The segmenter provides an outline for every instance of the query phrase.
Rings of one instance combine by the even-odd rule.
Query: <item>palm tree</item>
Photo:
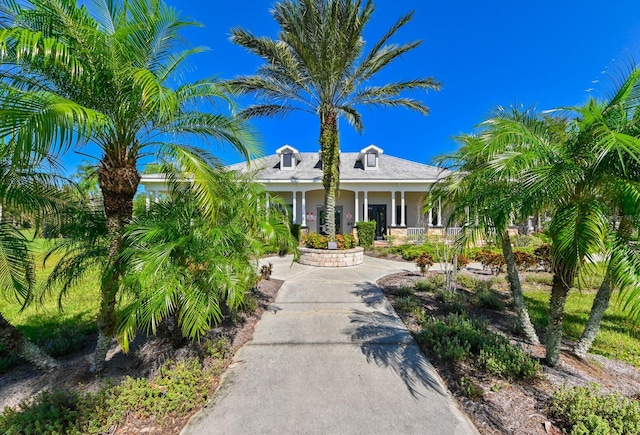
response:
[[[637,283],[638,269],[633,253],[620,235],[618,225],[610,218],[617,215],[621,205],[638,199],[631,187],[640,180],[640,138],[626,127],[640,119],[640,113],[636,112],[640,85],[640,69],[634,68],[619,84],[611,98],[602,102],[592,99],[582,106],[570,108],[567,112],[573,116],[565,132],[558,134],[558,128],[550,127],[554,134],[540,135],[527,129],[520,122],[499,126],[489,140],[490,165],[497,174],[513,174],[522,184],[523,204],[530,204],[533,209],[552,205],[554,210],[550,223],[549,232],[552,242],[551,252],[553,277],[546,344],[546,361],[554,367],[559,360],[564,308],[567,296],[581,269],[595,263],[598,256],[603,256],[607,262],[607,287],[625,287]],[[492,119],[490,123],[497,124],[500,120]]]
[[[1,20],[0,44],[3,67],[0,71],[1,101],[0,136],[15,144],[15,149],[39,150],[43,152],[63,152],[91,142],[99,148],[97,175],[102,196],[109,240],[108,252],[109,274],[101,280],[101,301],[98,323],[99,334],[92,370],[101,371],[116,327],[115,307],[123,273],[119,261],[125,228],[132,216],[133,200],[140,178],[137,167],[140,156],[153,151],[163,153],[181,146],[182,140],[215,140],[230,144],[248,159],[255,150],[250,132],[244,122],[224,114],[211,114],[217,103],[233,103],[227,87],[213,80],[202,80],[173,87],[179,80],[180,68],[189,57],[203,48],[188,48],[180,32],[198,23],[181,18],[178,12],[158,0],[100,1],[95,3],[93,14],[74,0],[27,0],[18,4],[12,0],[0,0]]]
[[[233,29],[231,40],[263,59],[265,63],[254,75],[235,78],[231,83],[243,93],[256,95],[261,102],[242,111],[246,117],[279,116],[297,110],[311,113],[320,119],[320,147],[325,195],[327,231],[331,239],[335,240],[335,203],[339,180],[339,149],[338,118],[343,117],[360,133],[365,128],[359,110],[360,106],[404,107],[426,115],[429,109],[419,101],[403,96],[404,91],[438,89],[441,85],[432,78],[420,78],[379,85],[370,84],[377,74],[392,62],[419,45],[419,41],[398,45],[387,43],[412,17],[412,12],[400,18],[365,55],[363,31],[374,10],[373,1],[349,0],[282,0],[273,7],[272,15],[280,27],[278,38],[258,37],[240,28]]]
[[[490,166],[491,155],[487,153],[486,124],[482,132],[471,135],[462,135],[456,138],[462,146],[451,155],[442,156],[437,159],[441,165],[445,165],[453,172],[435,185],[425,203],[426,211],[439,203],[443,204],[451,211],[449,221],[465,222],[458,244],[463,245],[493,238],[500,242],[507,267],[507,276],[517,313],[518,321],[524,333],[526,340],[533,344],[539,344],[539,339],[527,311],[508,228],[511,219],[528,216],[529,212],[524,209],[519,192],[521,188],[516,180],[506,174],[496,174]],[[499,111],[495,115],[507,121],[522,122],[532,128],[540,128],[540,123],[530,116],[529,111],[520,112],[515,110],[506,114]]]
[[[6,145],[0,148],[0,208],[9,207],[14,210],[39,216],[58,207],[63,198],[55,186],[55,179],[47,174],[37,170],[38,162],[29,157],[27,162],[15,159],[25,156],[11,155],[13,151]],[[35,277],[34,259],[27,238],[9,222],[5,221],[0,217],[0,294],[7,299],[26,307],[32,300]],[[57,362],[34,344],[26,339],[23,334],[8,321],[0,311],[0,344],[6,349],[19,355],[41,369],[49,369],[57,367]]]
[[[125,240],[124,261],[128,265],[127,278],[135,292],[132,302],[124,308],[118,331],[118,337],[122,347],[126,350],[132,337],[141,329],[154,333],[164,320],[172,318],[174,342],[180,342],[183,338],[198,339],[210,329],[212,323],[221,322],[225,311],[235,310],[243,303],[245,292],[255,284],[257,271],[257,260],[261,254],[264,244],[274,245],[278,249],[293,249],[296,245],[291,233],[285,204],[274,199],[268,209],[264,205],[265,189],[247,177],[204,164],[198,169],[208,172],[208,176],[198,178],[208,180],[196,186],[175,183],[168,198],[153,205],[147,214],[135,217],[129,227]],[[197,192],[206,193],[216,202],[207,210],[195,198]]]

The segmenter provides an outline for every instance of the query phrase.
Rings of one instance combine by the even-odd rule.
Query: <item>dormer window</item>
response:
[[[367,154],[366,152],[366,164],[367,168],[375,168],[377,165],[377,157],[376,153],[372,152],[368,152]]]
[[[293,153],[289,152],[285,153],[283,153],[282,158],[282,167],[285,168],[292,168],[293,166]]]
[[[280,170],[294,170],[299,162],[301,162],[301,156],[298,150],[288,145],[286,145],[275,151],[280,159]]]
[[[359,152],[358,160],[361,164],[364,170],[375,170],[379,169],[380,155],[383,154],[383,150],[379,148],[374,145],[370,145]]]

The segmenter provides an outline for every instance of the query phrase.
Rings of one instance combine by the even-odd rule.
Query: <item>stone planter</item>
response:
[[[362,264],[364,255],[364,250],[362,247],[358,247],[347,250],[332,250],[316,249],[300,247],[299,250],[300,255],[299,262],[300,264],[320,267],[347,267]]]

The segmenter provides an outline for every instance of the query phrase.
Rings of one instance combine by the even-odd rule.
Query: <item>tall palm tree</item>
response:
[[[637,284],[638,268],[633,252],[621,241],[618,225],[610,217],[618,215],[620,203],[632,203],[638,196],[631,187],[640,180],[640,137],[624,126],[628,123],[635,124],[640,117],[637,111],[640,86],[640,69],[634,68],[619,84],[610,98],[604,101],[590,100],[582,106],[571,108],[567,111],[572,117],[565,135],[534,135],[520,123],[501,126],[489,141],[490,164],[496,173],[516,175],[522,184],[523,204],[532,204],[535,208],[553,204],[554,209],[549,228],[552,245],[551,252],[553,277],[546,344],[546,361],[554,367],[559,361],[565,301],[581,269],[595,263],[601,255],[607,262],[607,279],[612,286],[621,288]],[[616,114],[625,107],[623,117]]]
[[[360,133],[365,127],[358,108],[366,106],[383,107],[404,107],[426,115],[429,109],[418,100],[404,96],[405,91],[439,89],[441,85],[432,78],[419,78],[380,85],[371,85],[378,73],[395,60],[418,46],[420,41],[397,45],[388,42],[412,17],[412,13],[402,16],[366,54],[363,31],[370,20],[374,9],[373,1],[349,0],[282,0],[273,7],[272,15],[280,27],[277,39],[256,36],[240,28],[233,29],[231,40],[263,59],[265,63],[254,75],[235,78],[231,83],[243,93],[256,95],[260,103],[245,109],[242,113],[247,117],[282,116],[294,110],[308,112],[320,119],[320,147],[325,195],[327,230],[331,238],[335,240],[335,202],[339,184],[339,147],[338,120],[341,116]]]
[[[229,144],[248,158],[255,149],[250,132],[244,122],[224,114],[211,114],[222,103],[233,103],[228,89],[216,81],[207,79],[175,86],[180,80],[181,67],[190,56],[204,49],[187,47],[181,31],[198,23],[181,18],[178,12],[158,0],[101,0],[94,4],[93,14],[74,0],[0,0],[0,44],[3,67],[0,71],[0,136],[13,142],[17,150],[36,149],[43,151],[63,152],[91,142],[99,148],[97,175],[102,196],[109,238],[108,254],[109,274],[101,280],[101,302],[98,320],[99,335],[92,370],[102,371],[107,351],[116,328],[115,308],[122,272],[118,258],[123,246],[124,230],[132,215],[133,201],[139,182],[137,164],[141,155],[154,151],[162,153],[181,146],[183,140],[216,140]]]

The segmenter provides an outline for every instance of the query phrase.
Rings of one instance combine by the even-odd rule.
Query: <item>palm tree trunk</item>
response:
[[[571,287],[558,273],[554,273],[548,317],[548,325],[546,343],[546,361],[550,366],[554,367],[558,364],[560,355],[560,350],[563,333],[563,325],[564,309],[569,291]]]
[[[335,214],[336,198],[339,182],[339,142],[337,120],[337,114],[329,109],[321,112],[321,127],[320,142],[322,158],[323,178],[323,184],[325,191],[325,204],[327,233],[331,241],[335,241],[336,232],[335,219]]]
[[[511,290],[515,305],[519,323],[523,329],[524,334],[527,341],[533,344],[539,344],[539,339],[529,316],[524,300],[522,288],[516,264],[516,259],[511,244],[509,234],[505,231],[501,238],[502,249],[507,268],[507,277],[509,281]]]
[[[601,284],[594,300],[587,324],[578,342],[572,350],[578,355],[584,355],[589,351],[600,329],[601,322],[608,307],[613,290],[611,278],[607,272]],[[634,228],[632,223],[628,217],[621,211],[621,218],[617,232],[618,238],[626,243],[630,240]],[[608,267],[612,267],[611,263]]]
[[[112,162],[104,158],[98,171],[99,182],[103,197],[108,233],[111,241],[108,250],[108,268],[101,284],[101,301],[98,319],[98,326],[99,334],[91,370],[93,372],[102,372],[108,351],[117,326],[116,309],[116,301],[122,273],[122,268],[120,256],[123,246],[123,236],[125,228],[132,216],[133,210],[133,198],[137,190],[140,178],[135,165],[113,166]]]
[[[26,339],[20,331],[8,322],[4,316],[0,312],[0,344],[9,351],[14,352],[40,369],[46,370],[58,367],[57,361],[48,355],[40,348]]]
[[[601,322],[606,311],[609,305],[610,298],[612,294],[613,288],[610,278],[607,275],[601,284],[594,300],[587,324],[578,342],[572,351],[578,355],[584,355],[589,351],[599,331]]]

